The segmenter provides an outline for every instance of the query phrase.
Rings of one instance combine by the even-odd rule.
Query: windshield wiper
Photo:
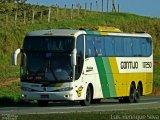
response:
[[[55,79],[55,81],[59,81],[58,80],[52,68],[50,67],[51,72],[52,74]]]

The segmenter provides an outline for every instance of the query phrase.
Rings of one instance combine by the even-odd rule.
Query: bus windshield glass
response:
[[[29,37],[26,37],[24,43],[23,47],[25,51],[43,51],[58,52],[71,52],[73,50],[74,44],[74,40],[73,40],[74,38],[73,37],[69,37],[67,36],[63,37],[57,36],[58,37],[48,36],[33,36]]]
[[[73,76],[73,69],[71,63],[71,51],[73,50],[74,44],[74,38],[72,37],[26,37],[25,41],[24,41],[22,57],[21,62],[21,80],[27,82],[40,82],[44,81],[57,82],[62,82],[71,81]]]

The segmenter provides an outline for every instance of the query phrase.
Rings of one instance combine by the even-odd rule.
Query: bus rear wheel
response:
[[[130,92],[129,96],[124,98],[124,101],[128,103],[134,103],[135,102],[136,90],[135,86],[132,84],[131,84],[130,88]]]
[[[86,96],[85,100],[81,100],[80,103],[80,105],[85,106],[89,106],[91,104],[92,98],[92,91],[90,86],[87,87]]]
[[[135,96],[134,102],[139,102],[140,101],[141,91],[141,86],[138,84]]]

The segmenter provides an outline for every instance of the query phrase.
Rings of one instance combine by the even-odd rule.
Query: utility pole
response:
[[[98,12],[98,1],[96,0],[96,12]]]
[[[104,0],[102,0],[102,13],[103,11],[103,6],[104,8],[103,4]]]
[[[112,0],[112,12],[116,12],[115,4],[115,0]]]
[[[51,7],[49,7],[48,14],[48,24],[50,22],[51,16]]]
[[[107,14],[109,11],[109,0],[107,0]]]
[[[120,11],[120,7],[118,3],[118,14]]]

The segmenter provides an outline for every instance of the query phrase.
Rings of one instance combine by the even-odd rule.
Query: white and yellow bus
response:
[[[119,29],[110,27],[99,27],[95,30],[83,29],[78,30],[72,29],[57,29],[34,31],[27,34],[24,40],[22,49],[17,49],[14,53],[12,58],[14,66],[17,65],[17,57],[19,53],[21,53],[20,74],[22,96],[24,100],[37,100],[40,106],[46,106],[49,101],[63,101],[67,100],[72,101],[80,101],[80,104],[84,106],[97,102],[104,98],[110,98],[119,99],[119,102],[129,102],[131,103],[140,101],[140,96],[149,94],[152,92],[153,80],[153,63],[152,40],[150,35],[146,33],[135,33],[131,34],[127,33],[122,33]]]

